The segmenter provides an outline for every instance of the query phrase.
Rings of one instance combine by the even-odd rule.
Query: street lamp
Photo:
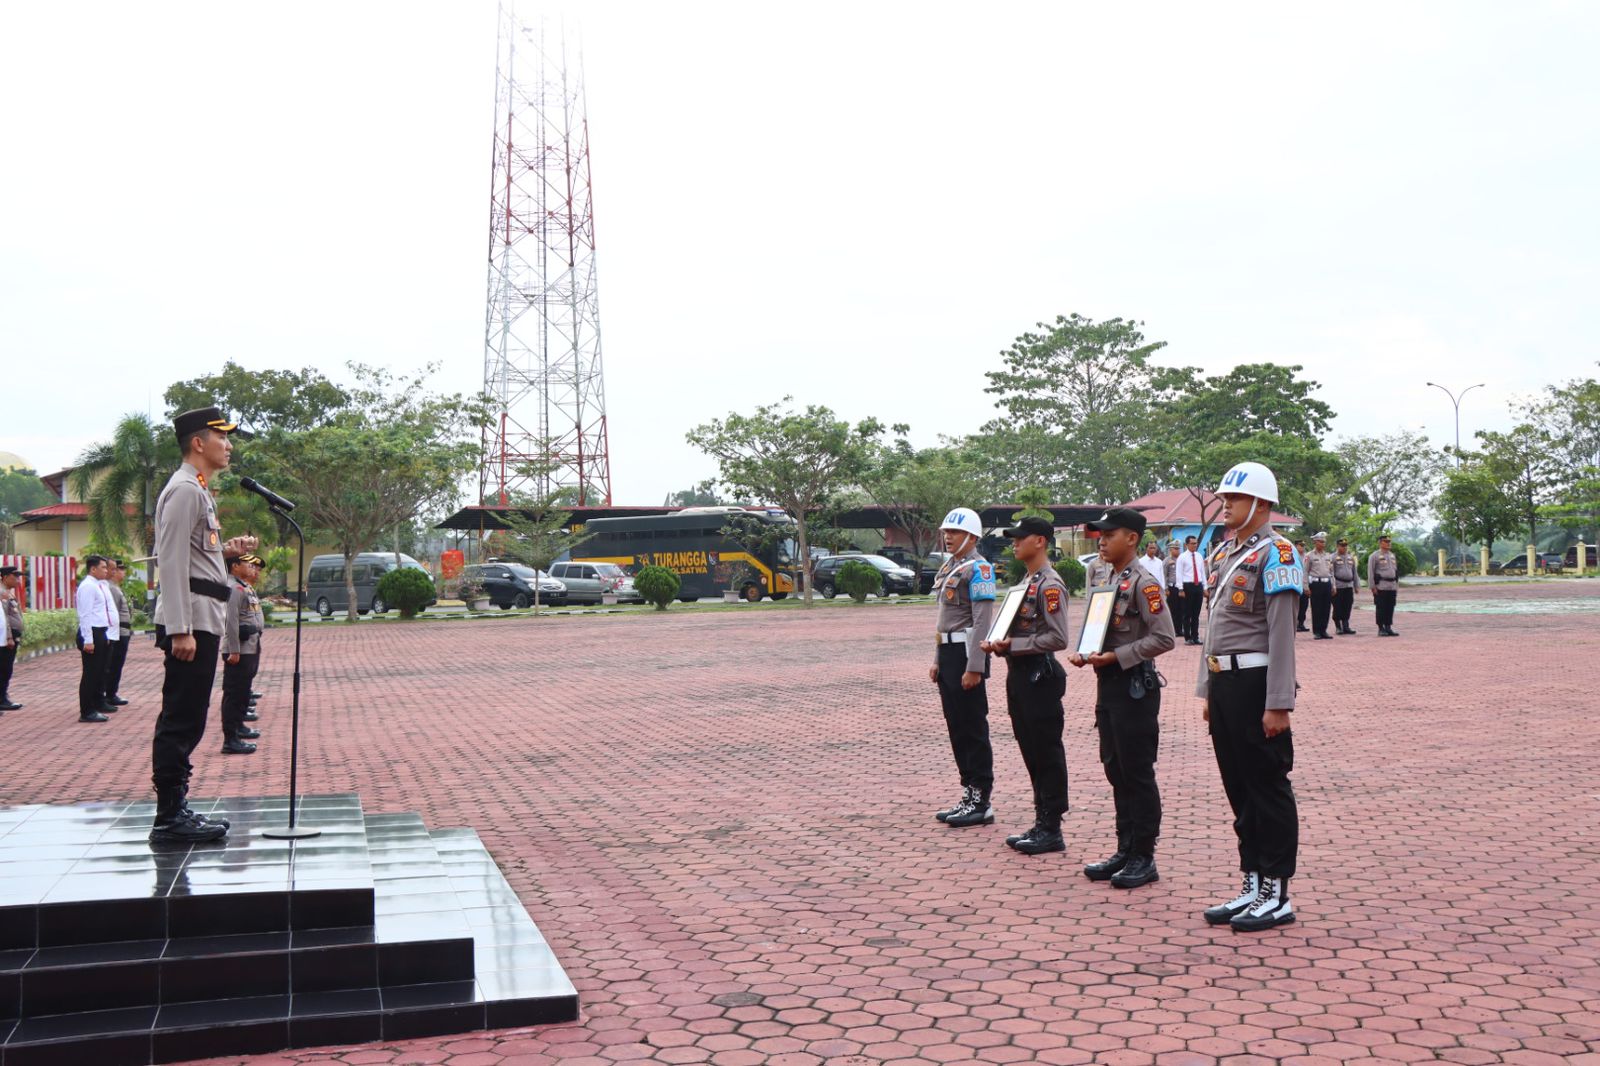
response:
[[[1449,396],[1453,404],[1455,412],[1455,454],[1458,470],[1461,464],[1460,431],[1460,407],[1461,401],[1472,389],[1484,387],[1483,383],[1476,384],[1465,388],[1458,396],[1446,387],[1430,381],[1426,383],[1428,386],[1438,388]]]

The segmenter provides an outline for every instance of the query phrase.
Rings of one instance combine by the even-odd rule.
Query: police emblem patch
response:
[[[1284,564],[1293,564],[1295,556],[1295,550],[1292,544],[1284,543],[1278,544],[1278,553],[1279,561]]]
[[[1151,614],[1160,614],[1162,610],[1162,597],[1160,591],[1154,586],[1148,586],[1144,591],[1148,609]]]
[[[1242,588],[1246,586],[1248,582],[1247,576],[1243,574],[1238,574],[1233,580],[1233,584],[1237,587]]]
[[[1246,596],[1242,590],[1237,590],[1232,593],[1231,599],[1233,604],[1237,606],[1242,606],[1245,602]]]
[[[1052,587],[1046,589],[1044,594],[1047,613],[1055,614],[1059,612],[1061,603],[1060,588]]]

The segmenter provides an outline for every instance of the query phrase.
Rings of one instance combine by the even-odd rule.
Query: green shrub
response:
[[[407,566],[388,571],[378,581],[375,591],[375,596],[398,610],[402,618],[412,618],[436,598],[435,586],[430,576],[422,570]]]
[[[1086,582],[1086,567],[1075,558],[1066,557],[1056,563],[1054,567],[1066,584],[1070,592],[1076,593],[1084,591]]]
[[[878,569],[863,561],[851,561],[842,565],[838,571],[837,580],[838,587],[844,591],[857,603],[864,603],[869,594],[881,593],[883,581],[882,575]]]
[[[1418,571],[1418,563],[1416,555],[1410,547],[1402,543],[1392,542],[1391,549],[1396,556],[1398,573],[1400,577],[1410,576]],[[1358,570],[1363,586],[1366,584],[1367,567],[1369,556],[1358,556]],[[1476,572],[1475,565],[1472,572]]]
[[[27,648],[56,645],[72,645],[78,625],[77,611],[72,609],[41,611],[28,611],[23,614],[24,634],[20,647]]]
[[[147,585],[141,578],[129,577],[122,582],[122,589],[127,602],[136,609],[141,608],[145,605],[147,598]]]
[[[670,603],[677,597],[681,587],[681,579],[677,573],[667,568],[652,565],[641,568],[634,577],[634,586],[646,602],[653,603],[658,610],[665,611]]]

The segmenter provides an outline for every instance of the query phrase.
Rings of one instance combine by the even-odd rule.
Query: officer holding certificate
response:
[[[1099,534],[1101,560],[1108,565],[1113,584],[1112,616],[1102,650],[1076,653],[1069,659],[1075,667],[1093,666],[1097,676],[1096,720],[1102,763],[1113,793],[1116,816],[1117,850],[1111,857],[1085,867],[1085,875],[1095,881],[1109,880],[1117,888],[1134,888],[1159,879],[1153,853],[1160,830],[1162,807],[1155,772],[1159,740],[1160,678],[1151,660],[1175,647],[1176,637],[1170,611],[1166,609],[1164,583],[1135,562],[1137,547],[1146,527],[1145,515],[1130,508],[1112,508],[1088,526]]]
[[[1050,521],[1026,516],[1003,534],[1013,541],[1014,556],[1028,568],[1023,584],[1006,597],[1021,592],[1012,624],[1002,638],[983,642],[981,649],[1006,658],[1008,666],[1006,689],[1008,711],[1017,743],[1032,784],[1036,817],[1033,828],[1006,838],[1007,845],[1026,855],[1064,851],[1060,820],[1068,805],[1068,775],[1063,742],[1065,671],[1052,654],[1068,646],[1068,589],[1057,571],[1049,565],[1048,550],[1055,533]]]

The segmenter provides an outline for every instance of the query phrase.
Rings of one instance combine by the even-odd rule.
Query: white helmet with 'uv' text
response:
[[[969,534],[981,540],[983,533],[982,522],[977,512],[969,508],[959,507],[950,511],[945,517],[940,527],[941,530],[953,530]]]
[[[1223,477],[1217,491],[1217,495],[1230,494],[1248,495],[1273,504],[1279,503],[1279,492],[1275,475],[1264,465],[1254,462],[1241,462],[1232,467]]]

